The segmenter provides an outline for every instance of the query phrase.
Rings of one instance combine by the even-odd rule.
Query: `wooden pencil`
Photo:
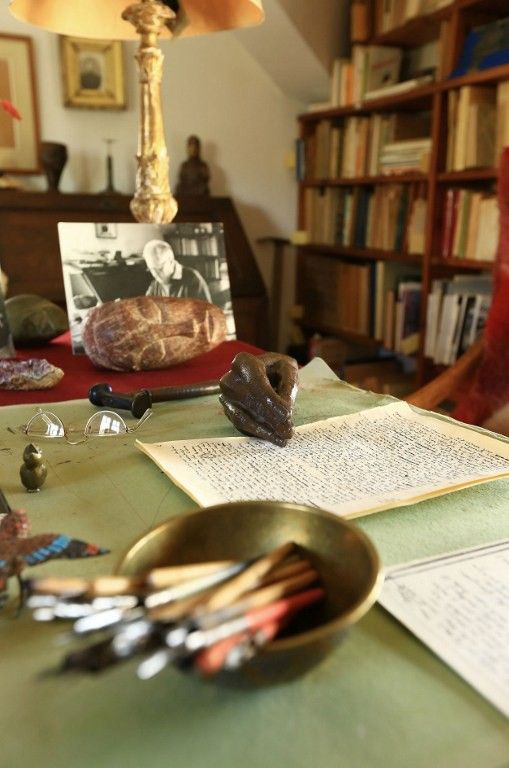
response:
[[[260,582],[266,575],[286,558],[294,549],[295,544],[292,542],[288,542],[256,560],[252,565],[248,567],[237,576],[231,579],[221,587],[218,588],[205,605],[206,609],[210,611],[216,610],[234,602],[244,593],[258,586]]]

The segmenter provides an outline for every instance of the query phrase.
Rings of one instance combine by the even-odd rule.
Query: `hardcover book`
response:
[[[450,78],[459,77],[473,71],[487,69],[509,63],[509,16],[493,22],[476,27],[470,31],[465,40],[457,65],[450,74]]]

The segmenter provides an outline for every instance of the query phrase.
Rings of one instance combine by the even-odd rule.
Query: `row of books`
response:
[[[376,0],[375,17],[375,28],[377,33],[383,33],[402,26],[410,20],[416,17],[429,14],[437,10],[450,4],[454,0]]]
[[[495,167],[497,159],[497,116],[500,110],[500,119],[503,120],[499,104],[503,92],[501,87],[470,85],[448,92],[448,130],[446,150],[446,171],[460,171],[468,168],[483,167]],[[508,88],[505,82],[504,90]]]
[[[441,246],[440,252],[443,259],[449,259],[453,258],[478,261],[494,262],[498,245],[499,225],[499,208],[496,193],[456,187],[445,190]]]
[[[419,346],[422,285],[419,274],[413,274],[407,265],[397,262],[387,262],[381,261],[376,263],[375,268],[374,318],[373,333],[374,338],[383,343],[383,347],[398,354],[411,355],[417,352]]]
[[[433,81],[437,75],[440,52],[436,51],[433,66],[413,67],[402,48],[394,46],[369,45],[361,43],[353,43],[350,57],[340,57],[333,62],[329,107],[345,107],[360,104],[364,101],[399,94]],[[439,76],[457,77],[478,69],[484,69],[509,63],[509,17],[472,29],[467,36],[456,68],[451,72],[438,72]],[[425,15],[453,1],[451,0],[379,0],[375,19],[376,33],[383,33],[400,26],[415,16]],[[440,35],[439,46],[444,44]],[[416,44],[416,49],[423,47]]]
[[[307,287],[306,312],[315,325],[374,338],[381,342],[385,349],[405,356],[415,354],[419,349],[421,322],[422,283],[419,275],[411,274],[407,266],[396,262],[383,262],[360,264],[341,261],[315,254],[307,263],[305,274]],[[424,353],[437,364],[450,365],[476,340],[484,327],[491,302],[492,277],[484,275],[457,275],[450,279],[437,279],[432,282],[432,289],[427,301],[426,328]]]
[[[300,180],[323,180],[339,178],[352,178],[415,171],[427,171],[432,140],[429,136],[430,124],[430,112],[411,113],[375,113],[370,116],[351,116],[342,121],[319,120],[312,134],[297,144],[297,175]]]
[[[219,256],[219,245],[216,235],[208,235],[204,237],[182,237],[171,234],[167,236],[169,242],[177,254],[188,256],[203,256],[215,258]]]
[[[372,331],[372,312],[370,300],[372,294],[373,264],[351,263],[324,256],[306,254],[304,273],[306,288],[305,315],[314,325],[327,327],[331,329],[370,337]]]
[[[419,341],[422,286],[420,276],[412,273],[408,266],[398,262],[384,262],[354,263],[316,254],[312,256],[307,254],[304,264],[306,287],[305,314],[316,326],[377,339],[387,349],[408,356],[417,352]]]
[[[332,70],[329,102],[314,107],[319,108],[349,107],[353,105],[359,105],[366,101],[400,94],[435,81],[437,73],[437,52],[430,59],[430,54],[421,54],[429,61],[420,67],[408,57],[406,59],[401,48],[390,46],[365,45],[353,44],[351,57],[339,57],[334,60]],[[423,50],[426,46],[418,46],[418,50]]]
[[[360,103],[364,100],[366,93],[398,82],[400,74],[403,53],[401,48],[392,46],[385,46],[353,44],[350,58],[344,57],[337,58],[333,63],[330,98],[331,106],[349,106]]]
[[[509,81],[506,80],[495,86],[470,85],[448,92],[448,132],[446,150],[446,171],[460,171],[468,168],[497,166],[502,149],[509,144]]]
[[[431,150],[431,138],[427,137],[419,139],[398,141],[385,144],[380,152],[379,163],[379,169],[380,173],[394,175],[400,173],[404,173],[416,171],[424,173],[428,172]]]
[[[488,273],[479,275],[457,275],[450,279],[438,279],[433,281],[427,304],[426,331],[424,349],[425,355],[433,360],[435,364],[451,365],[476,340],[484,327],[491,302],[492,288],[492,277]]]
[[[368,187],[340,187],[306,188],[304,199],[304,212],[308,242],[359,248],[368,248],[417,254],[424,253],[427,202],[419,185],[399,184],[385,184]]]

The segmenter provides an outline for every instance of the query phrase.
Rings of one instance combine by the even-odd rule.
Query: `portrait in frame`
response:
[[[30,37],[4,34],[0,34],[0,98],[10,101],[21,115],[21,120],[14,119],[8,112],[0,111],[0,172],[33,174],[40,172],[39,151],[39,126],[36,87],[34,72],[32,41]]]
[[[97,238],[110,239],[115,239],[117,236],[117,227],[115,223],[105,223],[101,222],[95,224],[95,233]]]
[[[60,47],[64,105],[70,107],[101,109],[122,109],[126,107],[123,66],[123,51],[121,41],[95,40],[60,36]]]

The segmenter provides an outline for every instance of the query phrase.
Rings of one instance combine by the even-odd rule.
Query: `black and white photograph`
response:
[[[220,307],[226,315],[227,339],[236,339],[236,334],[224,240],[223,224],[217,223],[183,223],[162,225],[134,223],[76,223],[60,222],[58,228],[65,293],[74,354],[83,354],[82,330],[91,310],[104,302],[144,295],[202,299]]]

